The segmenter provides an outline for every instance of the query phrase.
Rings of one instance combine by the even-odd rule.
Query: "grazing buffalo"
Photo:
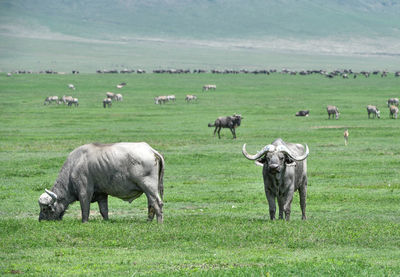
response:
[[[68,88],[73,89],[71,90],[75,90],[76,89],[74,85],[72,84],[68,84]]]
[[[246,150],[246,144],[243,145],[242,152],[247,159],[251,160],[255,160],[257,165],[263,166],[263,175],[265,191],[269,206],[269,212],[271,221],[275,219],[276,207],[275,197],[278,201],[279,211],[279,219],[283,219],[283,212],[285,215],[285,219],[290,220],[291,206],[293,196],[295,191],[299,190],[300,198],[300,203],[302,214],[302,219],[306,220],[306,206],[307,184],[307,157],[309,153],[308,145],[288,143],[279,138],[264,147],[254,155],[248,154]]]
[[[335,118],[338,119],[339,117],[339,111],[337,107],[335,106],[328,105],[327,108],[328,116],[330,120],[330,118],[331,114],[333,119],[333,115],[335,115]]]
[[[392,107],[391,105],[389,109],[390,111],[390,118],[395,119],[397,119],[398,114],[399,110],[400,109],[396,106],[392,105]]]
[[[370,118],[370,114],[372,113],[374,119],[376,117],[380,118],[380,113],[379,109],[375,106],[371,105],[367,105],[368,118]]]
[[[47,96],[44,102],[44,105],[48,104],[55,103],[59,104],[59,100],[58,96],[49,96],[48,98]]]
[[[234,114],[233,116],[219,117],[215,120],[214,124],[209,123],[207,127],[215,127],[214,133],[214,137],[216,133],[218,130],[218,136],[220,140],[220,132],[221,128],[228,128],[232,131],[233,139],[236,139],[236,134],[235,129],[240,126],[241,122],[241,120],[244,118],[240,115],[238,115]]]
[[[390,105],[399,106],[399,99],[397,98],[392,98],[388,99],[387,103],[388,107],[392,106]]]
[[[300,111],[296,113],[296,116],[303,116],[308,117],[309,115],[309,110],[300,110]]]
[[[104,99],[103,100],[103,106],[104,108],[109,107],[109,109],[112,105],[112,100],[110,98],[106,98]]]
[[[196,100],[197,100],[197,96],[195,95],[186,95],[185,100],[186,102],[190,102]]]
[[[148,205],[148,221],[152,220],[155,214],[159,223],[163,223],[163,191],[164,157],[146,143],[141,143],[89,144],[78,147],[70,153],[60,172],[56,181],[51,190],[46,189],[39,199],[40,212],[39,220],[61,220],[69,205],[76,201],[80,201],[82,222],[88,222],[91,202],[98,202],[100,213],[104,219],[108,220],[108,195],[116,197],[131,202],[143,194],[147,195]]]
[[[116,88],[120,89],[124,87],[123,85],[117,85]]]

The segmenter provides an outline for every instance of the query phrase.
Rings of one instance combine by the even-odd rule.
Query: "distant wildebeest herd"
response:
[[[351,75],[354,80],[358,76],[363,76],[367,78],[374,74],[383,77],[381,78],[389,76],[389,71],[385,70],[379,70],[367,71],[363,70],[359,71],[354,71],[351,69],[341,69],[329,71],[324,69],[304,70],[290,70],[285,68],[280,71],[276,69],[252,69],[254,70],[246,69],[213,69],[209,70],[205,69],[156,69],[152,70],[152,74],[200,74],[204,73],[221,74],[253,74],[257,75],[261,74],[266,75],[277,73],[292,75],[299,75],[303,76],[317,74],[324,76],[328,78],[341,77],[348,80]],[[101,74],[134,74],[132,73],[140,74],[144,74],[148,72],[144,69],[132,69],[125,68],[121,69],[100,69],[96,70],[96,73]],[[64,72],[58,72],[52,69],[48,69],[37,72],[30,70],[17,70],[7,73],[7,76],[12,76],[12,74],[32,74],[36,73],[43,74],[67,74]],[[393,72],[395,77],[400,77],[400,71]],[[79,70],[72,70],[72,74],[79,74]]]

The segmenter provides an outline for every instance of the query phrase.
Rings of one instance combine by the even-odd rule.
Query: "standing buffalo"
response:
[[[370,105],[367,106],[368,118],[370,118],[370,114],[372,113],[374,119],[376,117],[380,118],[380,113],[379,109],[376,106]]]
[[[221,128],[229,128],[233,134],[233,138],[236,139],[236,136],[235,129],[240,126],[241,122],[241,120],[244,118],[240,115],[238,115],[234,114],[233,116],[219,117],[215,120],[214,124],[209,123],[207,127],[215,127],[214,133],[214,137],[218,129],[218,136],[220,140],[220,132]]]
[[[75,107],[79,106],[78,98],[73,98],[67,102],[68,104],[68,106],[70,106],[74,105]]]
[[[114,100],[115,99],[117,101],[123,101],[123,97],[122,94],[115,94]]]
[[[203,91],[216,90],[216,85],[208,84],[209,85],[204,85],[202,89]]]
[[[335,118],[338,119],[339,117],[339,111],[337,107],[335,106],[328,105],[327,108],[328,116],[330,120],[330,118],[331,114],[333,119],[333,115],[335,115]]]
[[[309,115],[309,110],[300,110],[300,111],[296,113],[296,116],[303,116],[308,117]]]
[[[398,114],[399,110],[400,109],[396,106],[392,105],[392,107],[391,105],[389,109],[390,111],[390,118],[395,119],[397,119]]]
[[[64,104],[68,104],[71,100],[72,102],[74,98],[71,96],[67,96],[63,95],[61,99],[61,103],[62,101]]]
[[[247,159],[256,160],[256,164],[263,166],[263,175],[265,191],[269,206],[269,212],[271,221],[275,219],[276,208],[275,197],[278,201],[279,213],[279,219],[283,219],[283,213],[285,213],[285,219],[290,220],[291,204],[295,190],[299,190],[300,198],[300,203],[302,214],[302,219],[306,220],[306,206],[307,184],[307,157],[309,153],[308,145],[304,146],[300,144],[286,143],[282,139],[278,138],[270,144],[266,146],[254,155],[248,154],[246,150],[246,144],[243,145],[242,152]]]
[[[87,144],[79,147],[70,153],[60,172],[56,181],[51,191],[46,189],[39,199],[40,212],[39,220],[61,220],[69,205],[76,201],[80,201],[82,217],[82,222],[88,222],[91,202],[98,202],[101,215],[106,221],[108,217],[108,194],[130,202],[145,193],[148,201],[148,221],[152,220],[156,214],[158,223],[163,223],[163,186],[164,160],[162,155],[145,143],[136,143],[96,144]]]

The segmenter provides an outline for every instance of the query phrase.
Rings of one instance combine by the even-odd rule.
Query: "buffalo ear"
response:
[[[285,162],[286,164],[290,164],[294,162],[294,160],[287,155],[285,155]]]

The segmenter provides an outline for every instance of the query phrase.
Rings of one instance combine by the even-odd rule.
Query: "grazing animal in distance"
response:
[[[168,100],[167,96],[159,96],[154,98],[155,102],[155,104],[165,104]]]
[[[344,132],[344,135],[345,145],[346,147],[348,143],[349,133],[347,128]]]
[[[75,107],[79,106],[78,98],[73,98],[67,102],[68,106],[70,106],[74,105]]]
[[[335,115],[335,118],[338,119],[339,117],[339,111],[337,107],[335,106],[328,105],[327,107],[327,111],[329,119],[330,119],[331,114],[333,119],[333,115]]]
[[[124,142],[112,144],[88,144],[78,147],[70,153],[59,174],[51,190],[46,189],[39,199],[40,212],[38,220],[61,220],[69,205],[76,201],[80,202],[82,218],[82,222],[88,222],[91,202],[98,202],[100,212],[104,220],[108,220],[108,195],[114,196],[130,203],[144,193],[147,197],[148,207],[148,220],[152,221],[155,214],[159,223],[163,223],[163,191],[164,159],[162,155],[144,142],[135,143]]]
[[[103,106],[104,108],[109,107],[109,109],[112,105],[112,100],[109,98],[104,98],[103,101]]]
[[[376,106],[372,105],[367,105],[368,118],[370,118],[370,114],[374,115],[373,116],[373,118],[378,117],[379,120],[380,116],[380,112],[378,108]]]
[[[392,98],[388,99],[387,103],[388,107],[392,106],[390,105],[399,106],[399,99],[397,98]]]
[[[219,139],[221,138],[220,136],[220,132],[221,128],[228,128],[232,131],[233,139],[236,139],[236,134],[235,129],[240,126],[241,122],[241,120],[244,118],[240,115],[235,114],[232,116],[219,117],[215,120],[214,124],[210,123],[209,122],[208,127],[215,127],[214,132],[214,137],[217,131]]]
[[[297,112],[296,115],[297,116],[303,116],[308,117],[309,115],[309,110],[301,110]]]
[[[174,95],[168,95],[167,98],[168,101],[172,101],[175,102],[176,100],[176,96]]]
[[[46,97],[46,98],[44,102],[44,105],[48,104],[55,103],[59,104],[59,100],[58,96],[50,96]]]
[[[279,219],[283,219],[283,214],[285,214],[285,220],[290,221],[291,205],[294,193],[298,189],[300,196],[300,205],[302,213],[302,219],[306,221],[306,207],[307,185],[307,158],[309,154],[309,149],[307,145],[304,146],[300,144],[290,143],[284,142],[280,137],[264,147],[254,155],[248,154],[246,150],[246,144],[243,145],[242,152],[247,159],[256,161],[256,165],[263,166],[263,177],[266,196],[269,206],[269,213],[271,221],[275,219],[276,207],[276,197],[278,201],[279,213]]]
[[[396,106],[392,105],[392,107],[391,105],[389,109],[390,113],[390,118],[393,119],[397,119],[398,113],[399,112],[399,108]]]
[[[68,84],[68,88],[74,90],[76,90],[75,86],[72,84]]]
[[[123,101],[123,97],[122,94],[115,94],[114,100],[115,99],[117,101]]]
[[[117,85],[116,88],[121,89],[125,86],[122,85]]]
[[[62,103],[67,104],[71,101],[73,101],[73,97],[71,96],[67,96],[63,95],[61,99],[61,102],[64,102]]]
[[[203,91],[216,90],[216,85],[207,84],[209,85],[204,85],[202,89]]]
[[[185,100],[187,103],[192,101],[197,100],[197,96],[195,95],[186,95]]]
[[[115,93],[110,92],[106,92],[106,97],[111,99],[115,99]]]

